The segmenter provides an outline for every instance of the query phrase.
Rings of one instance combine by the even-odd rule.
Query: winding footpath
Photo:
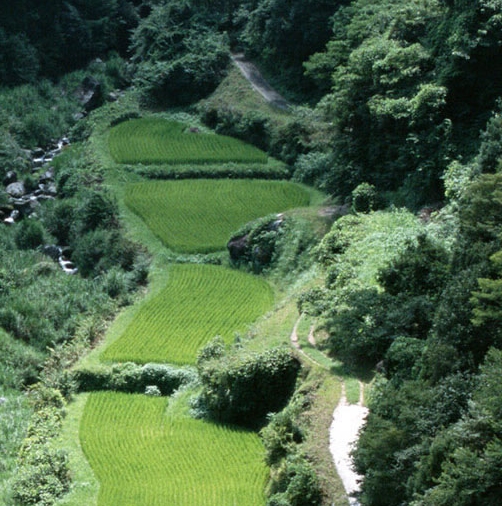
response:
[[[358,434],[364,423],[369,411],[364,405],[364,390],[363,385],[360,381],[360,398],[358,404],[349,404],[346,395],[344,382],[342,380],[342,394],[340,400],[333,413],[333,419],[330,429],[330,449],[337,472],[341,479],[351,506],[359,506],[359,502],[351,495],[359,490],[359,482],[361,478],[353,469],[351,452],[358,438]],[[234,54],[231,59],[254,89],[270,104],[286,111],[290,107],[289,103],[269,85],[255,65],[245,59],[243,54]],[[291,345],[304,357],[309,361],[321,367],[322,365],[303,351],[299,342],[298,333],[298,327],[304,315],[302,313],[296,321],[290,336]],[[309,330],[308,341],[312,346],[316,347],[314,332],[315,327],[313,324]]]
[[[351,452],[358,438],[359,433],[370,410],[364,406],[364,384],[359,381],[359,400],[357,404],[349,404],[347,400],[345,384],[342,379],[342,392],[340,400],[334,411],[329,433],[329,448],[338,474],[342,482],[348,498],[350,506],[359,506],[359,502],[351,495],[359,490],[359,482],[361,478],[354,470],[351,456]],[[291,345],[299,352],[310,361],[321,367],[323,366],[307,355],[301,348],[298,336],[298,327],[304,315],[302,313],[296,321],[290,336]],[[309,329],[308,342],[315,347],[314,324]]]
[[[369,410],[363,406],[363,386],[360,382],[360,401],[356,404],[348,404],[345,391],[345,384],[342,382],[342,395],[339,403],[335,409],[333,415],[333,419],[330,429],[330,451],[333,457],[335,466],[344,486],[346,492],[349,497],[349,504],[352,506],[359,506],[359,502],[350,495],[359,490],[359,480],[362,478],[353,470],[352,459],[350,454],[354,445],[358,438],[358,434],[365,420]]]

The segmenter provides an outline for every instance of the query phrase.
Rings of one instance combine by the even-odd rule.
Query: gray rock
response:
[[[58,261],[62,254],[62,248],[56,245],[45,245],[42,250],[43,253],[55,261]]]
[[[54,196],[53,197],[57,196],[57,188],[55,183],[54,182],[50,182],[42,186],[44,187],[43,189],[44,193],[50,196]]]
[[[78,112],[78,113],[73,114],[73,119],[74,121],[78,121],[84,118],[85,116],[86,115],[82,112]]]
[[[245,235],[234,238],[228,242],[227,247],[229,252],[230,258],[234,261],[236,261],[242,257],[245,253],[248,247],[248,243],[249,235],[245,233]]]
[[[9,184],[6,188],[6,192],[10,195],[15,198],[19,198],[25,195],[26,194],[26,190],[23,182],[16,182]]]
[[[42,158],[45,154],[45,150],[39,147],[37,147],[33,149],[31,153],[34,159],[35,158]]]
[[[103,97],[102,94],[102,88],[101,84],[98,80],[91,76],[86,76],[83,80],[77,92],[78,98],[81,104],[87,112],[92,110],[101,105]]]
[[[55,196],[44,194],[43,194],[38,197],[38,201],[42,201],[55,200]]]
[[[54,178],[54,169],[55,168],[51,167],[39,176],[39,183],[43,184],[45,183],[52,182]]]
[[[22,199],[18,199],[14,200],[13,205],[16,210],[19,211],[20,215],[24,217],[28,216],[34,212],[36,208],[40,205],[35,196],[32,198]]]
[[[3,179],[3,182],[4,186],[7,186],[13,183],[17,182],[17,174],[16,172],[11,170],[7,172]]]

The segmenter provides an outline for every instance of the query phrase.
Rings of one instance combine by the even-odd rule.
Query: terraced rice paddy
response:
[[[242,141],[230,137],[213,134],[199,133],[192,133],[188,127],[181,123],[153,117],[130,120],[122,123],[110,129],[109,144],[110,153],[117,163],[138,164],[198,164],[236,162],[245,163],[267,163],[268,155],[257,148]]]
[[[265,505],[264,488],[267,472],[263,459],[263,448],[257,434],[193,419],[179,413],[171,413],[165,398],[105,392],[91,394],[87,403],[81,423],[80,436],[83,449],[101,484],[97,506],[261,506]]]
[[[79,431],[82,448],[100,484],[98,506],[264,506],[268,469],[264,462],[264,448],[256,433],[191,418],[187,413],[187,399],[158,397],[107,392],[97,392],[89,395]],[[218,266],[189,264],[171,264],[166,287],[142,301],[129,326],[100,354],[103,360],[119,362],[193,364],[199,349],[218,334],[228,343],[272,307],[274,299],[272,288],[263,278]],[[231,234],[244,224],[256,218],[310,204],[310,195],[302,186],[283,181],[233,180],[180,180],[176,181],[151,181],[126,185],[125,202],[166,246],[181,253],[207,253],[224,249]],[[110,130],[109,145],[111,154],[118,163],[165,164],[198,164],[228,162],[265,163],[268,158],[260,150],[234,139],[213,135],[187,133],[185,125],[156,118],[148,118],[124,122]]]
[[[195,362],[197,352],[200,347],[217,335],[221,336],[228,342],[232,342],[236,332],[244,331],[247,326],[270,309],[273,303],[273,292],[267,282],[260,278],[241,272],[210,265],[178,265],[171,266],[169,280],[166,287],[157,295],[145,301],[134,319],[122,335],[103,352],[102,358],[111,361],[132,361],[140,363],[155,362],[168,362],[178,364],[190,364]]]
[[[232,233],[249,221],[268,214],[281,212],[291,208],[305,206],[310,202],[309,193],[300,185],[283,181],[241,180],[184,180],[180,181],[151,181],[131,184],[126,187],[125,201],[128,207],[141,217],[156,236],[167,246],[176,251],[187,253],[207,253],[223,249]]]

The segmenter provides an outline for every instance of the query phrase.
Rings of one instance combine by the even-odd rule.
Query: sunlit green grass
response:
[[[153,181],[131,184],[126,187],[125,196],[125,204],[143,219],[148,226],[165,245],[176,251],[187,253],[206,253],[223,249],[233,232],[249,221],[269,214],[281,212],[295,207],[306,206],[311,202],[309,192],[302,186],[283,181],[239,180],[185,180],[181,181]]]
[[[265,504],[264,489],[268,472],[263,459],[263,446],[256,433],[193,419],[176,409],[172,410],[168,407],[166,398],[137,395],[102,392],[90,395],[81,423],[80,436],[84,451],[101,484],[97,506],[261,506]]]

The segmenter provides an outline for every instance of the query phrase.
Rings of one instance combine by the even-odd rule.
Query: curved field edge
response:
[[[81,445],[79,433],[81,421],[89,394],[77,394],[66,408],[66,416],[63,425],[63,431],[57,443],[58,447],[64,449],[68,454],[69,466],[71,470],[72,478],[72,485],[69,493],[65,495],[56,502],[54,506],[87,506],[96,505],[100,486],[99,482],[90,465],[84,453]]]
[[[181,164],[193,163],[198,164],[225,162],[260,163],[267,164],[268,155],[257,148],[235,138],[214,134],[203,133],[179,122],[153,117],[127,120],[111,128],[108,141],[110,153],[117,163],[136,164],[154,164],[158,163]]]
[[[108,361],[133,361],[138,363],[157,362],[167,362],[177,364],[194,364],[199,349],[216,335],[222,336],[227,343],[232,343],[237,333],[245,332],[248,326],[273,307],[274,294],[270,285],[264,280],[249,274],[217,266],[189,264],[175,264],[169,270],[168,280],[164,288],[157,294],[141,303],[134,317],[125,328],[121,336],[108,346],[101,355],[102,359]]]
[[[125,189],[125,204],[134,212],[141,217],[154,234],[169,248],[184,253],[206,253],[222,250],[233,232],[248,222],[271,213],[279,213],[293,208],[308,206],[311,202],[311,194],[301,185],[284,181],[244,180],[202,180],[164,181],[150,181],[128,184]]]
[[[97,506],[163,506],[167,504],[177,506],[261,506],[265,504],[264,490],[268,472],[263,460],[263,446],[257,434],[232,427],[214,424],[190,418],[178,409],[171,410],[166,398],[141,395],[100,392],[90,395],[82,417],[80,435],[82,447],[101,484]]]

